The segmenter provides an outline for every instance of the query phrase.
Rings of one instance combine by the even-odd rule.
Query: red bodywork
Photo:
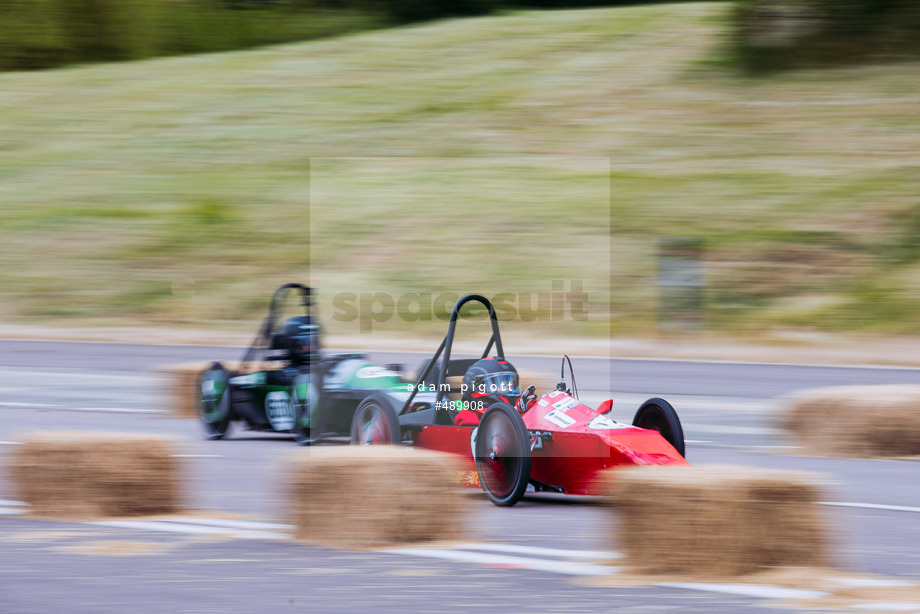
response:
[[[536,482],[558,489],[567,494],[582,495],[603,494],[598,491],[598,473],[607,469],[628,465],[688,465],[686,461],[657,431],[643,429],[615,421],[597,412],[564,392],[556,391],[545,395],[522,416],[533,443],[530,478]],[[464,485],[480,487],[473,457],[473,444],[474,428],[467,426],[426,426],[416,435],[415,444],[422,447],[455,454],[465,459],[465,470],[461,479]]]

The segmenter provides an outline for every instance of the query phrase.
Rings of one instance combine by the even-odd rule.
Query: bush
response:
[[[747,68],[758,71],[788,68],[836,65],[874,60],[892,60],[920,57],[920,4],[915,0],[740,0],[735,11],[735,42],[740,61]]]
[[[156,56],[218,51],[315,38],[382,25],[383,21],[369,10],[345,6],[335,8],[304,1],[274,2],[258,0],[4,0],[0,8],[0,70],[33,70],[77,63],[130,60]]]

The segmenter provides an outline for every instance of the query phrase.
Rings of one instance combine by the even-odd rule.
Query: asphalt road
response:
[[[920,383],[920,369],[902,368],[873,368],[842,366],[817,366],[666,360],[622,359],[612,358],[577,358],[574,363],[578,379],[613,391],[670,394],[771,398],[798,390],[824,386],[867,384]],[[0,340],[0,367],[72,369],[143,373],[165,364],[205,360],[234,360],[242,357],[244,348],[233,347],[120,344],[77,342]],[[417,352],[370,352],[371,357],[380,364],[401,363],[413,368],[431,355]],[[560,371],[560,358],[511,355],[517,367],[556,373]]]
[[[471,492],[474,513],[469,541],[490,546],[448,550],[452,560],[439,560],[412,553],[355,553],[325,550],[268,537],[273,529],[256,530],[261,537],[217,537],[205,532],[176,533],[156,525],[130,528],[44,521],[12,513],[23,509],[0,468],[0,612],[191,612],[316,611],[324,612],[471,611],[595,612],[613,609],[624,612],[755,612],[769,604],[763,597],[657,585],[636,587],[590,586],[571,564],[582,551],[615,551],[612,513],[594,500],[531,496],[510,510],[495,508],[482,496]],[[920,582],[920,493],[916,460],[879,461],[808,458],[791,445],[775,427],[776,397],[800,389],[843,384],[915,383],[920,377],[919,370],[574,358],[578,383],[584,399],[596,402],[613,394],[615,418],[628,421],[643,398],[663,395],[675,405],[684,424],[688,458],[693,464],[720,463],[817,471],[831,478],[828,502],[843,504],[823,507],[838,540],[836,559],[842,569]],[[284,523],[284,456],[296,447],[284,437],[236,430],[229,441],[205,442],[196,422],[164,417],[166,379],[151,370],[166,363],[240,358],[240,348],[48,342],[0,341],[0,460],[13,449],[21,432],[68,429],[166,433],[183,437],[182,460],[189,472],[188,503],[203,518],[240,518],[269,527]],[[513,360],[519,368],[557,373],[558,358],[522,357]],[[371,354],[381,364],[401,362],[413,367],[425,358],[420,354]],[[790,602],[781,602],[770,611],[800,611]]]

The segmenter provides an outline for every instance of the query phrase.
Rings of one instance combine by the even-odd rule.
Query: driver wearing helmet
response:
[[[289,318],[285,324],[283,334],[287,344],[291,362],[295,365],[307,365],[319,359],[321,332],[321,327],[313,321],[310,316],[300,316]]]
[[[462,398],[459,404],[461,410],[454,419],[454,426],[477,426],[483,414],[493,403],[503,402],[513,406],[523,407],[525,412],[536,398],[532,393],[525,398],[522,397],[517,371],[508,361],[498,357],[490,357],[476,361],[465,373],[461,387]]]

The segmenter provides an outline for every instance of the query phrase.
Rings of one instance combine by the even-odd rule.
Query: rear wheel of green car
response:
[[[209,439],[221,439],[227,434],[231,418],[231,398],[229,386],[229,373],[221,364],[215,362],[198,377],[198,408],[199,414],[205,427],[206,435]]]
[[[323,436],[323,427],[321,417],[321,384],[319,374],[311,373],[299,373],[294,379],[291,396],[294,404],[294,425],[291,432],[296,442],[300,445],[308,445],[318,442]]]
[[[396,412],[389,400],[383,393],[373,393],[362,401],[358,406],[353,417],[351,429],[351,444],[356,445],[385,445],[401,443],[401,433]]]

